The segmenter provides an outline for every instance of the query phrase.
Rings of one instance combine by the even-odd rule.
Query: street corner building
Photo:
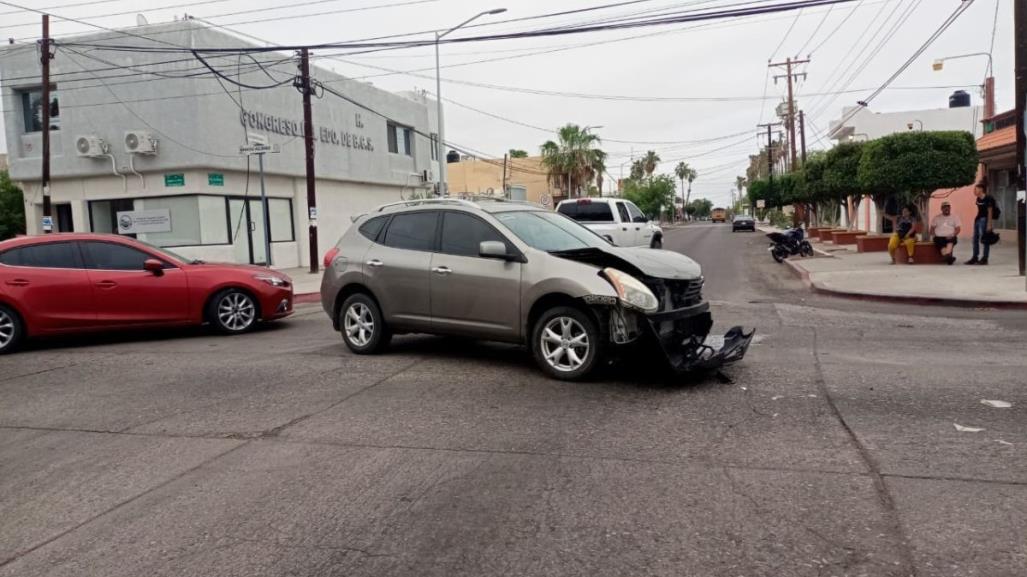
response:
[[[168,52],[178,47],[241,49],[256,47],[192,19],[65,39],[57,43],[50,69],[51,199],[54,231],[126,234],[192,258],[214,261],[266,264],[265,231],[270,232],[271,262],[278,268],[298,267],[310,260],[308,225],[316,224],[319,248],[331,247],[355,217],[381,204],[432,192],[438,175],[435,103],[422,94],[396,95],[317,67],[318,55],[312,55],[311,77],[318,83],[311,101],[315,150],[316,210],[307,205],[302,95],[292,82],[298,74],[298,57],[276,52],[213,52],[201,54],[206,64],[187,51]],[[36,44],[12,44],[0,48],[0,81],[11,177],[25,192],[27,232],[43,233],[42,142],[42,84],[40,59]],[[239,150],[254,141],[267,143],[274,150],[263,155],[267,203],[261,200],[260,160]],[[130,47],[116,51],[86,45]]]

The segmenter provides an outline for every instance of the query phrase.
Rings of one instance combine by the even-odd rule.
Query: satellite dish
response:
[[[137,19],[137,26],[145,26],[149,24],[149,23],[146,17],[142,14],[137,14],[136,21]]]

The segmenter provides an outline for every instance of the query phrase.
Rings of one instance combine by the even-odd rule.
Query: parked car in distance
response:
[[[736,215],[733,220],[732,232],[736,232],[740,230],[748,230],[754,232],[756,231],[756,225],[755,220],[753,217],[746,215]]]
[[[283,274],[256,266],[229,264],[210,264],[182,257],[172,252],[124,236],[78,233],[39,235],[0,241],[0,354],[11,352],[27,337],[116,329],[198,325],[208,323],[223,334],[247,333],[259,322],[281,318],[293,313],[293,289],[291,279]]]
[[[662,248],[663,230],[630,201],[617,198],[581,198],[565,200],[558,204],[556,211],[576,221],[620,247],[637,247]]]
[[[727,220],[727,213],[726,209],[720,208],[714,208],[711,213],[710,220],[713,222],[725,223]]]
[[[599,235],[562,214],[525,202],[428,199],[387,205],[359,218],[326,255],[321,289],[321,303],[350,350],[361,355],[383,351],[394,334],[413,333],[447,334],[527,345],[541,369],[554,378],[571,380],[585,377],[605,359],[610,349],[642,345],[647,351],[662,352],[670,366],[681,371],[710,369],[742,359],[753,336],[737,327],[727,333],[719,350],[705,344],[713,323],[709,305],[702,297],[703,278],[699,264],[677,252],[615,247]]]

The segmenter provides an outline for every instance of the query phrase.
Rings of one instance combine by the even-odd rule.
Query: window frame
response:
[[[379,234],[379,240],[375,242],[390,249],[417,252],[437,253],[439,248],[441,211],[437,209],[428,209],[424,210],[406,211],[391,215],[387,224]],[[398,217],[425,213],[434,214],[435,218],[435,229],[431,237],[431,246],[426,250],[393,246],[387,244],[388,233],[396,221]]]
[[[513,242],[500,230],[495,226],[479,216],[469,212],[454,210],[440,210],[441,218],[436,226],[437,230],[436,237],[436,253],[455,257],[494,260],[493,258],[483,257],[479,254],[470,255],[458,254],[444,251],[442,239],[445,228],[445,220],[448,215],[453,214],[461,215],[476,220],[493,231],[506,246],[508,254],[514,255],[523,258],[523,254]]]
[[[87,244],[98,244],[113,245],[138,252],[147,256],[147,260],[151,259],[158,260],[163,263],[163,269],[167,270],[180,268],[178,266],[159,255],[156,255],[142,248],[127,244],[114,241],[97,239],[89,239],[83,240],[75,241],[80,251],[83,268],[88,271],[119,272],[140,272],[152,274],[144,268],[136,269],[128,269],[92,268],[88,266],[91,256]]]
[[[43,132],[43,126],[38,130],[29,130],[34,120],[33,113],[30,103],[33,95],[38,93],[41,101],[42,97],[42,86],[16,89],[15,92],[20,98],[20,104],[22,108],[22,122],[23,134],[38,134]],[[55,128],[50,128],[50,131],[59,131],[61,123],[60,120],[60,103],[56,85],[51,85],[50,92],[51,100],[57,104],[57,115],[51,115],[50,120],[51,127],[55,124],[53,120],[57,120]],[[40,124],[42,120],[40,117]]]
[[[0,253],[0,257],[5,254],[18,250],[22,250],[34,247],[46,245],[64,244],[71,246],[74,255],[78,262],[78,267],[47,267],[24,265],[16,265],[0,262],[0,267],[7,267],[19,269],[34,269],[57,270],[85,270],[84,262],[85,260],[77,241],[70,240],[50,241],[46,241],[24,244],[12,247]]]
[[[412,127],[391,121],[386,122],[387,130],[387,147],[390,154],[410,157],[414,157],[414,135]]]
[[[628,223],[632,222],[631,216],[625,201],[620,200],[615,203],[617,207],[617,213],[620,217],[624,223]]]

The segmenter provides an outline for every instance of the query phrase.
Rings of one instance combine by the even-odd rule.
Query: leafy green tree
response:
[[[858,170],[859,182],[864,189],[874,191],[878,194],[894,194],[900,202],[914,204],[918,207],[921,216],[925,215],[931,193],[937,189],[954,188],[971,184],[975,180],[979,157],[972,133],[957,131],[921,132],[895,133],[866,144],[861,157]],[[927,234],[927,227],[923,227],[925,238]]]
[[[692,200],[686,208],[686,212],[692,211],[690,213],[697,218],[710,217],[713,207],[713,203],[709,199],[703,198]]]
[[[25,209],[22,191],[11,181],[7,170],[1,170],[0,175],[0,241],[25,232]]]
[[[631,165],[630,174],[629,179],[638,181],[642,179],[645,175],[645,169],[643,163],[641,159],[637,160],[634,160]]]
[[[523,150],[517,149],[509,149],[509,158],[528,158],[528,152]]]
[[[547,172],[547,177],[551,185],[567,192],[568,196],[580,196],[582,189],[589,186],[597,174],[601,174],[606,155],[599,147],[601,140],[598,136],[574,124],[568,124],[558,130],[558,141],[547,141],[541,146],[542,164]]]
[[[673,178],[667,175],[661,175],[645,180],[628,180],[622,196],[638,206],[642,211],[651,216],[660,214],[661,210],[673,207],[673,201],[676,185]]]

